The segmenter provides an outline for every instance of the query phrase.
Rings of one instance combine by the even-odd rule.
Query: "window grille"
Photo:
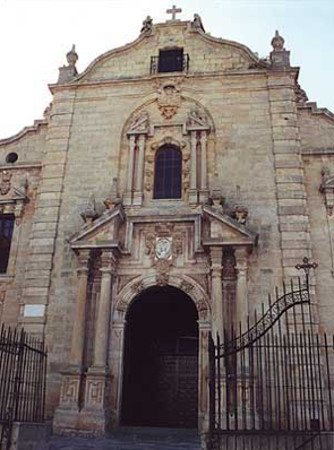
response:
[[[158,199],[174,199],[181,198],[181,185],[182,163],[182,156],[181,152],[177,147],[170,145],[166,145],[159,149],[156,156],[155,166],[154,194],[153,198]]]

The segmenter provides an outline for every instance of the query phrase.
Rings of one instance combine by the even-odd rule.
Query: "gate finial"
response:
[[[294,267],[298,270],[304,270],[306,277],[306,281],[307,287],[309,284],[309,274],[311,269],[315,269],[319,266],[318,265],[316,262],[310,263],[308,257],[304,257],[303,260],[303,264],[298,264]]]

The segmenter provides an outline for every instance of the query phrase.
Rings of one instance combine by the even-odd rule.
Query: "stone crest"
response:
[[[155,258],[158,260],[171,260],[172,258],[172,237],[156,237],[155,242]]]
[[[165,84],[161,86],[158,90],[159,95],[158,98],[158,107],[161,112],[162,116],[167,120],[172,118],[176,114],[181,103],[181,99],[180,88],[175,84],[168,83],[170,84]]]
[[[2,171],[4,172],[1,172],[0,185],[0,194],[3,195],[7,195],[11,188],[11,182],[12,174],[6,171]]]
[[[157,226],[155,232],[150,232],[146,234],[145,241],[145,253],[150,256],[152,262],[152,266],[156,269],[157,273],[156,277],[157,279],[157,284],[161,286],[168,284],[169,272],[177,256],[183,252],[182,237],[182,233],[174,231],[174,226],[169,224],[162,224]]]

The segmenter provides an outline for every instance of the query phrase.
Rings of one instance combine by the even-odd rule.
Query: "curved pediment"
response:
[[[152,76],[151,58],[159,56],[159,50],[171,48],[183,48],[184,54],[189,55],[189,73],[205,72],[205,73],[236,70],[244,70],[256,66],[262,66],[259,58],[247,47],[241,44],[223,39],[210,36],[201,28],[194,28],[189,20],[184,22],[169,22],[153,25],[149,32],[144,32],[133,42],[107,52],[101,55],[92,62],[83,73],[75,77],[72,82],[74,84],[78,83],[83,84],[101,81]]]

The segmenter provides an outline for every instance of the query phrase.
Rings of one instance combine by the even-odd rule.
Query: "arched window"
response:
[[[181,198],[181,185],[182,163],[182,153],[178,148],[172,145],[165,145],[157,151],[155,162],[154,194],[153,199],[174,199]]]

